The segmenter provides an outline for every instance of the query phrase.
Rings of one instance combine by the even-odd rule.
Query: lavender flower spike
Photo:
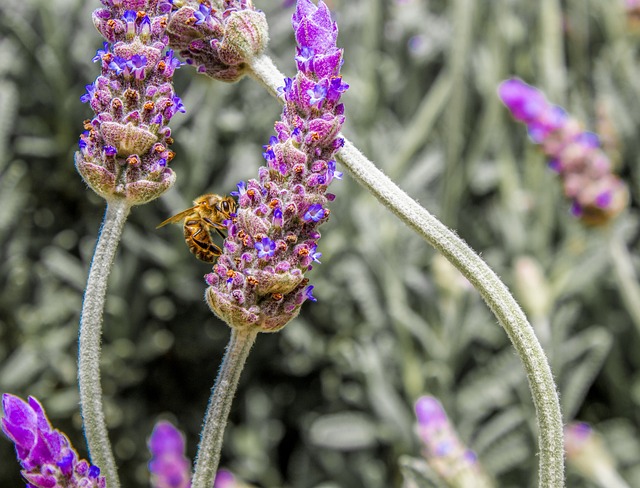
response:
[[[148,444],[152,457],[149,463],[149,470],[151,474],[151,488],[190,488],[190,480],[191,463],[185,455],[185,444],[184,437],[170,422],[162,421],[156,424],[150,437]]]
[[[53,429],[40,403],[31,396],[27,402],[13,395],[3,394],[2,401],[4,415],[2,419],[2,430],[7,437],[14,442],[18,459],[23,468],[22,475],[27,481],[27,488],[105,488],[106,482],[98,467],[90,465],[87,461],[79,459],[68,438],[58,430]]]
[[[498,89],[498,94],[515,119],[526,124],[532,141],[541,146],[544,153],[550,160],[550,167],[557,172],[563,181],[564,193],[572,202],[572,212],[584,222],[590,225],[604,224],[614,219],[628,205],[628,189],[624,182],[611,172],[611,165],[609,159],[601,149],[598,138],[595,134],[583,131],[578,122],[572,118],[560,107],[549,103],[542,92],[516,78],[512,78],[501,83]]]
[[[89,103],[96,116],[84,124],[85,131],[80,135],[79,150],[75,157],[77,169],[89,186],[107,200],[118,198],[125,199],[130,205],[143,204],[158,197],[174,183],[175,175],[168,165],[175,155],[168,147],[173,143],[168,123],[176,113],[185,111],[180,98],[176,96],[172,84],[173,73],[181,64],[170,50],[164,51],[168,44],[168,38],[165,32],[172,0],[101,0],[105,7],[93,13],[94,24],[107,41],[93,59],[101,65],[101,74],[92,84],[88,85],[86,94],[81,97],[81,102]]]
[[[180,1],[180,7],[171,17],[168,27],[171,47],[176,50],[187,60],[187,64],[195,65],[198,71],[214,79],[229,82],[237,81],[246,74],[248,61],[263,52],[268,42],[268,26],[264,13],[254,8],[251,0],[213,0],[209,2],[201,2],[194,0]]]
[[[336,47],[337,29],[325,4],[321,0],[316,7],[310,0],[299,0],[292,21],[298,46],[296,59],[298,72],[295,78],[285,80],[281,93],[285,103],[281,119],[275,125],[276,136],[272,136],[263,154],[267,164],[259,169],[259,179],[238,184],[238,210],[235,218],[228,222],[228,233],[223,252],[206,281],[209,285],[206,294],[207,301],[213,312],[232,327],[257,329],[264,332],[272,332],[280,329],[297,315],[303,302],[314,297],[305,274],[321,254],[316,252],[319,237],[318,226],[327,221],[330,213],[327,204],[335,197],[326,190],[332,179],[342,176],[335,168],[334,155],[344,142],[339,133],[344,121],[344,107],[339,101],[342,94],[349,87],[341,79],[342,50]]]
[[[424,456],[432,469],[445,481],[448,486],[461,488],[471,486],[482,488],[486,488],[494,486],[493,482],[486,474],[479,463],[474,452],[467,448],[458,437],[441,404],[437,399],[431,396],[423,396],[416,401],[415,408],[418,425],[417,429],[424,446]]]

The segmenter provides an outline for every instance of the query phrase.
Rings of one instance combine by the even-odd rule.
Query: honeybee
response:
[[[200,196],[193,201],[194,206],[179,213],[159,224],[156,228],[160,228],[168,224],[183,222],[184,238],[189,249],[199,260],[209,263],[215,263],[217,258],[222,252],[221,248],[213,242],[212,231],[216,231],[224,240],[226,236],[223,231],[226,227],[222,223],[225,219],[230,219],[236,208],[236,202],[232,197],[213,194],[206,194]]]

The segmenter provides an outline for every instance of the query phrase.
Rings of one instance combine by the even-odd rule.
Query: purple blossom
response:
[[[140,81],[144,79],[145,75],[145,67],[147,62],[147,58],[143,55],[135,54],[132,58],[126,61],[126,66],[131,74],[136,80]]]
[[[236,184],[238,189],[239,190],[230,192],[231,197],[232,196],[239,197],[245,194],[247,190],[245,181],[242,181]]]
[[[313,285],[310,285],[305,288],[304,293],[303,295],[305,300],[316,302],[318,300],[313,296],[312,292],[314,287]]]
[[[109,43],[105,41],[104,43],[103,41],[103,49],[99,49],[96,51],[96,55],[92,59],[93,62],[101,61],[103,56],[108,53],[110,52],[109,49]]]
[[[254,247],[258,251],[257,258],[268,259],[275,254],[276,246],[275,242],[270,240],[268,237],[263,237],[261,241],[255,243]]]
[[[148,446],[152,456],[148,466],[151,474],[152,488],[190,488],[190,481],[191,463],[185,455],[185,444],[183,435],[169,422],[161,421],[156,424],[148,442]]]
[[[320,260],[319,262],[320,257],[322,257],[322,253],[318,252],[316,252],[317,248],[317,244],[315,242],[309,251],[309,255],[312,260],[313,261],[318,263],[321,264]]]
[[[320,262],[321,253],[317,251],[320,234],[317,227],[329,217],[327,205],[335,196],[326,192],[330,182],[343,176],[336,168],[335,153],[344,144],[339,135],[344,119],[344,108],[339,102],[340,96],[348,87],[341,79],[342,51],[336,47],[337,28],[326,5],[321,1],[316,5],[309,0],[298,0],[292,22],[298,44],[296,55],[298,71],[294,78],[286,78],[279,92],[284,98],[285,104],[280,121],[275,124],[275,133],[262,149],[267,164],[259,169],[258,178],[239,183],[237,192],[232,193],[239,198],[237,215],[228,226],[228,235],[222,254],[206,279],[209,286],[206,295],[211,310],[232,326],[252,326],[268,332],[278,330],[296,316],[305,300],[316,301],[312,293],[313,287],[305,276],[313,262]]]
[[[95,85],[93,83],[91,84],[85,85],[86,93],[80,97],[80,102],[85,103],[90,102],[93,97],[95,93],[96,89]]]
[[[200,25],[209,22],[211,19],[211,9],[203,4],[199,4],[199,10],[194,12],[194,17],[196,20],[194,25]]]
[[[122,17],[125,22],[126,28],[126,36],[130,37],[134,36],[136,32],[135,22],[137,17],[136,11],[132,10],[127,10],[123,13]]]
[[[309,222],[309,221],[318,222],[324,218],[325,214],[325,210],[321,204],[312,204],[309,208],[305,213],[302,220]]]
[[[312,107],[316,105],[320,106],[325,99],[327,94],[327,89],[319,83],[312,89],[307,90],[307,93],[310,99],[309,102]]]
[[[111,71],[117,76],[123,73],[127,66],[127,62],[123,57],[115,56],[109,64],[108,66]]]
[[[278,142],[277,137],[271,136],[268,144],[263,146],[264,150],[262,154],[263,158],[269,163],[275,161],[275,154],[273,148]]]
[[[515,119],[526,124],[530,138],[535,143],[540,145],[544,153],[549,159],[549,167],[559,175],[563,182],[565,196],[571,200],[571,213],[590,225],[599,225],[609,222],[628,205],[628,189],[623,181],[611,173],[609,160],[600,147],[598,135],[583,130],[578,122],[569,116],[564,109],[548,102],[541,91],[516,78],[512,78],[501,83],[498,89],[499,97],[508,108]]]
[[[3,394],[2,401],[4,415],[2,419],[2,431],[15,445],[18,460],[23,468],[22,475],[28,482],[27,487],[34,488],[68,487],[73,488],[105,488],[106,482],[98,467],[89,465],[87,461],[80,459],[65,435],[52,427],[40,403],[31,396],[27,402],[13,395]]]
[[[286,96],[289,92],[290,94],[293,84],[293,79],[288,77],[284,79],[284,84],[282,87],[278,87],[277,91],[280,97],[281,96]]]

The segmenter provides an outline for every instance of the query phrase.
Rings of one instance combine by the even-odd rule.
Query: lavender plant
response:
[[[546,357],[523,313],[504,285],[486,265],[465,243],[401,190],[350,143],[344,140],[337,157],[350,172],[352,176],[434,247],[445,255],[479,290],[505,329],[520,355],[527,370],[538,413],[541,449],[540,466],[540,486],[553,486],[561,484],[564,475],[560,410],[556,390]],[[266,55],[259,54],[260,48],[252,52],[243,49],[244,60],[251,75],[262,83],[275,95],[280,95],[282,75]],[[302,0],[297,3],[296,16],[324,15],[318,21],[323,27],[330,23],[326,14],[317,14],[324,9],[322,1],[318,8],[308,0]],[[243,365],[255,333],[243,341],[238,350],[230,347],[227,354],[237,357],[232,362]],[[183,33],[201,17],[192,6],[189,17],[182,19],[181,24],[173,25],[172,32]],[[250,44],[249,39],[265,39],[266,35],[254,36],[250,28],[241,33],[248,38],[244,43],[236,37],[239,31],[231,30],[229,37],[238,47]],[[307,85],[305,89],[312,103],[326,94],[326,87]],[[301,46],[297,59],[298,63],[306,61],[316,53]],[[323,35],[325,29],[316,27],[304,32],[307,39]],[[268,238],[263,243],[263,256],[271,256],[271,251],[275,252],[275,247]],[[223,425],[211,429],[211,438],[221,439]],[[210,404],[210,409],[229,411],[224,400],[219,407],[214,399]],[[248,2],[234,2],[234,6],[251,12],[253,6]],[[240,372],[233,368],[228,373],[236,382]],[[245,297],[236,291],[236,301],[243,301]],[[322,62],[331,66],[332,55]],[[229,312],[224,310],[224,319],[229,320]],[[218,59],[212,53],[212,63],[218,63]],[[207,293],[208,298],[211,307],[211,293]],[[215,302],[213,310],[220,313]],[[232,273],[227,279],[233,283]],[[216,46],[217,42],[211,41],[210,46]],[[286,83],[284,91],[290,91]],[[250,321],[257,322],[256,318],[251,317]],[[202,67],[203,72],[212,71]],[[232,319],[237,320],[237,311]],[[198,49],[203,45],[198,42]]]
[[[171,187],[175,180],[175,173],[167,166],[175,154],[168,148],[173,142],[168,124],[176,113],[186,111],[173,89],[172,80],[175,69],[181,65],[170,50],[166,50],[168,39],[165,32],[171,5],[170,0],[103,0],[104,7],[93,13],[94,24],[107,41],[93,59],[101,65],[101,74],[81,98],[82,102],[89,103],[96,115],[91,121],[87,121],[79,142],[80,151],[76,152],[76,167],[88,185],[107,201],[107,208],[88,278],[80,323],[78,376],[85,431],[93,461],[102,467],[111,487],[119,486],[114,458],[110,447],[102,406],[102,394],[100,380],[100,340],[107,281],[126,219],[132,206],[146,203],[158,197]]]
[[[593,418],[612,418],[605,431],[630,450],[613,450],[630,482],[634,477],[633,396],[618,393],[631,391],[630,360],[621,365],[614,358],[632,357],[635,334],[628,332],[628,306],[611,293],[635,278],[604,273],[600,234],[585,230],[564,213],[542,164],[539,151],[521,148],[495,98],[496,83],[512,71],[534,81],[586,121],[593,98],[612,97],[626,175],[634,173],[636,106],[632,41],[615,29],[615,4],[594,2],[582,13],[575,3],[539,2],[480,3],[473,5],[471,21],[459,23],[466,2],[407,2],[335,2],[343,45],[349,46],[348,135],[377,158],[384,171],[437,215],[444,215],[509,284],[512,265],[521,254],[534,255],[549,281],[551,297],[545,308],[551,336],[549,353],[562,396],[564,417],[570,419],[587,397],[584,413]],[[324,265],[312,275],[319,303],[304,307],[294,326],[260,343],[243,374],[253,380],[242,386],[226,443],[226,460],[248,479],[275,486],[331,479],[341,485],[387,486],[395,479],[394,454],[406,451],[411,401],[428,388],[456,407],[461,436],[472,439],[489,471],[506,483],[520,486],[536,461],[533,416],[518,363],[472,291],[435,294],[430,271],[437,275],[434,256],[390,215],[381,214],[348,178],[334,190],[339,196],[330,206],[338,225],[320,241]],[[0,331],[2,335],[0,388],[9,392],[23,388],[51,401],[52,413],[61,418],[77,406],[61,335],[66,333],[78,303],[73,292],[82,287],[82,261],[87,255],[84,221],[90,221],[91,205],[65,212],[64,201],[79,200],[54,151],[65,142],[65,121],[73,117],[72,100],[61,96],[76,78],[59,77],[57,70],[71,74],[92,34],[73,27],[65,2],[24,0],[17,9],[0,6],[0,29],[39,56],[8,56],[0,71],[14,74],[28,60],[28,74],[16,85],[20,110],[2,127],[10,148],[0,156],[0,221],[3,263]],[[201,399],[192,395],[214,365],[217,344],[226,329],[186,304],[197,291],[203,271],[190,262],[176,231],[174,247],[133,224],[126,235],[123,266],[113,275],[109,338],[103,351],[106,390],[127,389],[109,409],[124,479],[141,464],[140,447],[132,459],[125,449],[146,436],[146,415],[168,409],[198,418]],[[241,134],[252,134],[273,120],[266,97],[248,83],[226,86],[192,83],[181,95],[208,107],[184,126],[172,125],[179,149],[193,164],[163,203],[177,209],[207,186],[233,187],[237,180],[250,178],[258,153]],[[271,29],[270,47],[277,57],[287,38],[279,2],[265,5]],[[44,35],[40,17],[79,40],[67,49]],[[635,216],[633,209],[615,224],[633,257]],[[441,179],[455,179],[460,198],[441,205]],[[166,356],[152,363],[147,349],[157,343],[153,330],[164,337]],[[567,58],[549,59],[543,54],[558,40],[567,44]],[[21,29],[21,17],[45,38],[34,45]],[[135,216],[160,221],[167,217],[148,205]],[[48,117],[33,117],[46,92]],[[607,343],[595,364],[586,352]],[[55,213],[55,226],[44,227],[47,208]],[[572,80],[572,90],[563,99],[563,75]],[[177,361],[194,366],[175,375]],[[138,402],[146,392],[153,399],[138,409]],[[189,437],[195,437],[198,422],[189,422]],[[460,162],[445,172],[442,160]],[[55,119],[55,132],[40,121]],[[125,327],[127,322],[145,324],[143,329]],[[547,19],[564,18],[562,28]],[[633,258],[622,269],[634,270]],[[593,399],[609,409],[594,408]],[[238,115],[251,110],[249,121]]]
[[[185,453],[185,442],[184,437],[170,422],[160,421],[155,426],[149,439],[148,446],[152,456],[148,467],[151,474],[151,484],[153,488],[190,488],[191,464]]]

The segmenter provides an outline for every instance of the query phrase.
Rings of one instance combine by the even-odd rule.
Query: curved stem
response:
[[[107,203],[105,216],[99,235],[90,269],[84,297],[80,321],[78,356],[78,378],[80,394],[80,404],[86,438],[92,463],[100,468],[102,473],[106,478],[108,488],[120,488],[115,461],[109,440],[103,411],[102,392],[100,378],[100,348],[103,316],[108,279],[125,222],[130,211],[130,204],[123,200],[112,200]]]
[[[209,488],[213,487],[220,457],[224,434],[231,406],[238,384],[241,373],[249,353],[258,333],[257,329],[240,330],[233,328],[221,367],[212,390],[205,418],[195,463],[194,474],[192,481],[192,488]]]
[[[346,138],[344,146],[337,154],[339,160],[356,180],[366,188],[384,205],[440,252],[461,271],[480,293],[508,335],[524,365],[532,393],[538,421],[540,457],[539,466],[539,486],[547,488],[564,487],[564,459],[562,417],[556,388],[548,361],[525,315],[506,287],[484,261],[459,237],[410,197],[355,148]],[[263,55],[254,59],[250,65],[254,77],[267,87],[272,94],[277,94],[276,88],[283,85],[283,76],[268,57]]]

